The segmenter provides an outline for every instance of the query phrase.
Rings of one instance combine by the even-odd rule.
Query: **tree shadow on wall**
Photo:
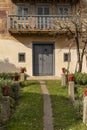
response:
[[[17,67],[12,63],[10,63],[8,58],[4,60],[2,60],[4,61],[0,60],[0,72],[19,72],[19,68]]]

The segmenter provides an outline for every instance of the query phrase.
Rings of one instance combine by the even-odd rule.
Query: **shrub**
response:
[[[85,73],[75,73],[74,78],[75,76],[75,82],[76,84],[85,85],[87,84],[87,74]]]
[[[83,95],[78,95],[78,98],[74,101],[73,106],[74,106],[74,110],[75,114],[78,119],[82,119],[83,115]]]
[[[6,80],[4,79],[13,80],[15,75],[19,75],[19,76],[21,75],[17,72],[11,73],[6,73],[2,72],[4,73],[0,73],[0,79],[2,79]]]
[[[87,84],[87,74],[85,72],[82,77],[82,84],[85,85]]]
[[[10,103],[11,113],[13,113],[15,109],[15,104],[16,106],[15,101],[11,96],[10,98]]]
[[[10,95],[10,96],[16,100],[17,98],[18,100],[19,94],[19,90],[20,88],[19,83],[12,82],[11,86]]]
[[[17,83],[11,80],[5,79],[7,80],[1,79],[0,80],[0,94],[3,94],[3,88],[6,86],[10,87],[10,97],[14,98],[14,99],[18,98],[19,90],[20,86],[19,83]]]
[[[4,79],[8,79],[13,80],[13,78],[15,74],[16,73],[6,73],[2,72],[4,73],[0,73],[0,78]]]
[[[84,89],[86,89],[86,86],[82,85],[77,85],[79,84],[76,85],[75,83],[75,88],[77,88],[77,91],[75,91],[75,100],[73,104],[74,108],[74,110],[75,114],[78,119],[82,119],[83,115],[83,103],[84,93]]]

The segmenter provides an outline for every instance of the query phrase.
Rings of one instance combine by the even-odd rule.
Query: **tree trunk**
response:
[[[78,30],[77,24],[75,24],[76,30],[76,34],[75,38],[76,44],[77,58],[78,68],[77,67],[77,72],[81,72],[82,68],[82,62],[81,64],[80,54],[79,43]]]
[[[79,45],[78,36],[75,37],[76,45],[77,57],[77,61],[78,65],[77,72],[81,72],[82,66],[80,59],[80,54]]]
[[[80,61],[79,64],[78,72],[81,72],[82,70],[82,63],[84,62]]]

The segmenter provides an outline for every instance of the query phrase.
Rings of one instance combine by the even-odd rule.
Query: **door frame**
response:
[[[53,75],[52,76],[56,75],[55,74],[55,42],[53,41],[54,42],[50,41],[47,41],[49,42],[43,41],[44,42],[40,41],[33,41],[32,44],[32,75],[35,76],[34,73],[34,45],[50,45],[48,44],[53,45]]]

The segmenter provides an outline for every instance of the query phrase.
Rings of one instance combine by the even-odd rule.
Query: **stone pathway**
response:
[[[53,123],[52,112],[51,101],[48,90],[46,86],[44,81],[40,81],[41,89],[43,93],[44,107],[44,119],[43,117],[44,122],[44,126],[43,130],[53,130]]]

